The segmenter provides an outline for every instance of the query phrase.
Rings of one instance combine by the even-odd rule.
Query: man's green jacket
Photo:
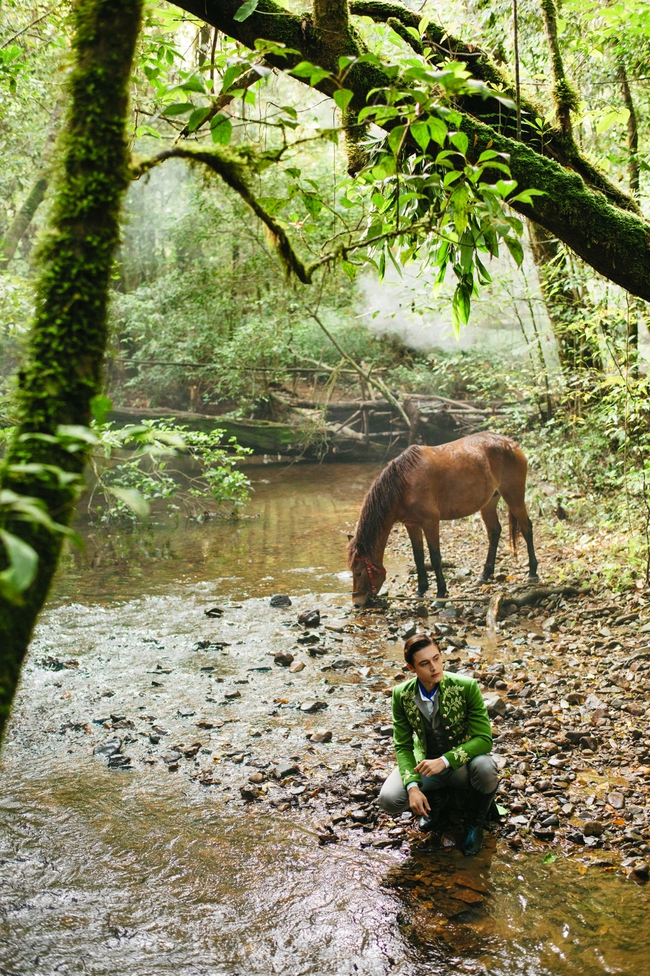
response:
[[[476,756],[490,752],[492,745],[491,723],[476,680],[444,671],[439,687],[439,705],[440,729],[447,741],[447,750],[443,754],[453,769],[461,767]],[[395,747],[398,765],[404,787],[411,781],[421,782],[421,776],[414,771],[415,766],[426,757],[426,736],[423,716],[416,703],[417,681],[416,676],[392,689],[392,712]]]

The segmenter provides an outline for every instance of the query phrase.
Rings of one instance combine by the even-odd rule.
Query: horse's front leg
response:
[[[423,596],[428,589],[428,579],[425,567],[425,560],[423,542],[423,534],[421,528],[415,525],[406,525],[407,531],[409,535],[412,547],[417,572],[418,586],[417,596]]]
[[[442,563],[439,539],[439,520],[432,521],[423,526],[430,552],[432,568],[436,577],[438,599],[446,597],[448,592],[442,569]]]

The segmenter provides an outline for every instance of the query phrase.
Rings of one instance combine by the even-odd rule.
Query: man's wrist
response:
[[[417,781],[412,781],[407,784],[407,791],[410,791],[411,789],[416,787],[419,788],[421,784]]]
[[[450,763],[446,756],[443,755],[440,757],[444,763],[446,768],[448,768],[450,767]]]

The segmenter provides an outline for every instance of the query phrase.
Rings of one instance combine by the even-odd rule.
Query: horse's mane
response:
[[[348,567],[350,568],[360,545],[367,554],[373,550],[377,536],[384,526],[396,504],[399,500],[406,485],[409,473],[418,465],[422,455],[422,448],[417,445],[412,445],[386,466],[369,489],[363,501],[355,533],[347,548]]]

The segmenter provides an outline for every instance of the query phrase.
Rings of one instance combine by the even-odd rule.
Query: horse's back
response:
[[[475,433],[445,444],[423,448],[428,458],[435,466],[463,466],[468,462],[482,468],[488,465],[495,475],[509,469],[523,469],[524,473],[527,465],[526,458],[518,444],[507,436],[487,431]]]

